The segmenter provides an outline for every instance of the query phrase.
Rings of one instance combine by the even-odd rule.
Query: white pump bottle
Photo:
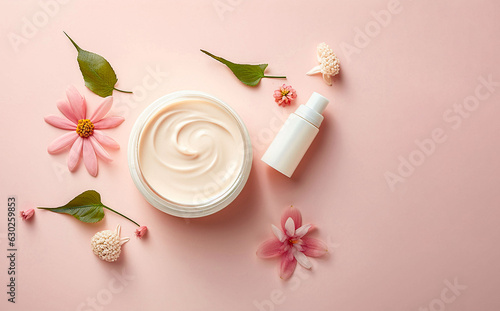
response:
[[[324,118],[322,114],[329,102],[326,98],[319,94],[314,92],[306,104],[307,105],[300,105],[296,111],[290,115],[263,156],[262,161],[290,178],[306,152],[319,131],[319,128]]]

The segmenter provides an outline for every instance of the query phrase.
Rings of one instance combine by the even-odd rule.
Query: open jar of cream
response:
[[[243,188],[250,173],[252,162],[252,149],[249,134],[243,122],[234,110],[222,101],[210,95],[195,91],[179,91],[161,97],[145,109],[138,118],[132,130],[128,147],[128,160],[130,172],[136,186],[150,204],[171,215],[190,218],[210,215],[224,208],[236,198]]]

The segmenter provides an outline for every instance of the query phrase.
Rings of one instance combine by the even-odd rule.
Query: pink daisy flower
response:
[[[281,223],[282,230],[274,225],[271,225],[275,237],[264,242],[260,245],[257,251],[257,255],[262,258],[271,258],[281,256],[280,273],[280,277],[285,280],[291,277],[296,267],[297,262],[305,268],[310,269],[312,265],[308,257],[320,257],[327,253],[327,247],[325,243],[317,239],[304,236],[314,227],[310,224],[302,225],[302,217],[300,211],[294,207],[290,207],[282,214]]]
[[[294,100],[297,96],[295,89],[294,89],[290,86],[283,84],[279,89],[274,91],[274,94],[275,102],[279,104],[277,105],[284,106],[290,105],[292,100]]]
[[[57,107],[66,118],[53,115],[45,117],[45,121],[52,126],[65,130],[71,131],[63,135],[53,141],[48,147],[49,154],[56,154],[61,152],[70,147],[67,164],[70,171],[74,171],[79,163],[80,156],[83,155],[83,161],[89,173],[93,176],[97,176],[98,168],[97,156],[108,162],[112,161],[110,156],[103,146],[113,149],[119,149],[119,145],[116,141],[102,133],[101,130],[117,127],[124,121],[124,117],[105,117],[111,108],[113,99],[111,96],[105,98],[98,108],[94,112],[91,117],[87,119],[87,105],[85,99],[74,86],[69,86],[66,92],[68,100],[62,100],[57,103]]]

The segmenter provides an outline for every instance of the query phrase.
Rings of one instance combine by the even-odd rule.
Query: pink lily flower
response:
[[[308,257],[320,257],[327,253],[327,247],[325,243],[320,240],[304,236],[314,227],[310,224],[302,225],[302,217],[300,211],[294,207],[290,207],[282,214],[281,223],[282,230],[274,225],[271,225],[275,237],[264,242],[260,245],[257,251],[257,255],[262,258],[271,258],[281,256],[280,273],[280,277],[285,280],[290,278],[296,268],[297,262],[305,268],[310,269],[312,265]]]
[[[31,218],[34,215],[35,211],[34,209],[29,209],[25,211],[22,211],[21,210],[20,215],[23,220],[27,220]]]
[[[136,237],[141,238],[145,235],[147,231],[147,227],[145,226],[141,226],[137,229],[136,229],[135,233]]]
[[[65,130],[72,131],[61,136],[48,145],[48,152],[51,154],[58,154],[71,146],[67,163],[70,171],[74,171],[79,163],[80,156],[83,154],[83,160],[88,172],[93,176],[97,176],[98,168],[97,156],[108,162],[112,161],[110,156],[103,146],[113,149],[119,149],[119,145],[116,141],[102,133],[101,130],[117,127],[124,121],[124,117],[105,117],[112,107],[113,98],[110,96],[105,98],[98,108],[94,112],[91,117],[87,119],[87,104],[85,99],[74,86],[69,86],[66,92],[68,100],[62,100],[57,103],[57,107],[66,118],[53,115],[45,117],[45,121],[52,126]]]

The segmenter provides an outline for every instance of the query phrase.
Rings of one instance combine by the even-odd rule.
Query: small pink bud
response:
[[[31,218],[34,214],[35,213],[34,209],[29,209],[25,211],[21,211],[20,213],[20,217],[21,216],[23,220],[27,220]]]
[[[147,227],[145,226],[141,226],[137,229],[136,229],[135,233],[136,237],[141,238],[145,235],[147,231]]]

